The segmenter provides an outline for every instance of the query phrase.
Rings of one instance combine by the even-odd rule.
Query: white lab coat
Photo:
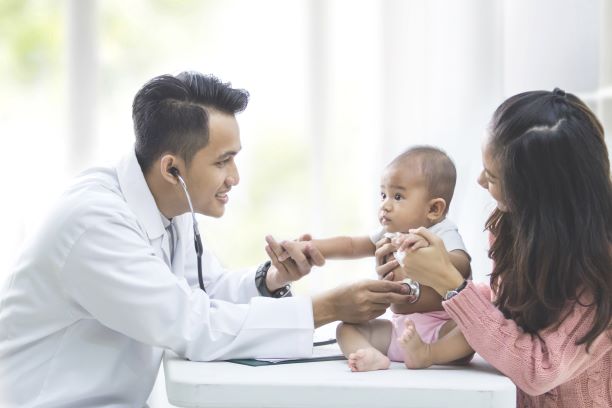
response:
[[[115,168],[96,168],[83,173],[66,193],[39,232],[27,243],[0,297],[0,407],[142,407],[152,389],[165,348],[189,359],[201,361],[253,357],[305,357],[312,353],[313,322],[311,301],[307,298],[274,299],[259,297],[254,282],[254,269],[242,274],[225,272],[212,254],[205,250],[202,260],[206,294],[197,287],[197,274],[191,218],[186,214],[175,218],[177,239],[171,270],[168,265],[168,240],[160,214],[133,152]]]

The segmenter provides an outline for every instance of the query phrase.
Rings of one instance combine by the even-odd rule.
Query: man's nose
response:
[[[236,165],[234,163],[233,167],[226,179],[226,184],[229,186],[234,186],[238,184],[240,180],[239,172]]]

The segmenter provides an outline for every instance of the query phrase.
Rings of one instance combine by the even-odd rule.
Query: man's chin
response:
[[[224,205],[223,207],[214,208],[208,209],[206,209],[200,212],[199,213],[206,216],[214,218],[220,218],[224,215],[225,209]]]

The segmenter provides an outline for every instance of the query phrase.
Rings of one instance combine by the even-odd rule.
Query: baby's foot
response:
[[[388,357],[383,354],[375,348],[366,348],[355,351],[357,352],[349,354],[348,364],[352,372],[358,372],[388,369],[390,365],[390,361]]]
[[[429,367],[433,364],[430,345],[423,342],[416,329],[413,322],[409,320],[405,320],[405,329],[398,339],[401,346],[404,351],[404,359],[406,367],[412,369],[425,368]]]

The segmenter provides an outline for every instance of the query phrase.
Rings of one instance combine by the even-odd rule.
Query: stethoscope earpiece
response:
[[[171,175],[177,178],[184,192],[187,199],[192,218],[194,233],[194,244],[197,257],[198,276],[199,284],[200,288],[205,292],[206,292],[204,285],[202,273],[202,264],[201,259],[203,252],[203,248],[199,231],[198,224],[196,219],[195,214],[190,195],[187,188],[186,184],[182,177],[180,176],[179,171],[176,167],[172,167],[168,170]]]

